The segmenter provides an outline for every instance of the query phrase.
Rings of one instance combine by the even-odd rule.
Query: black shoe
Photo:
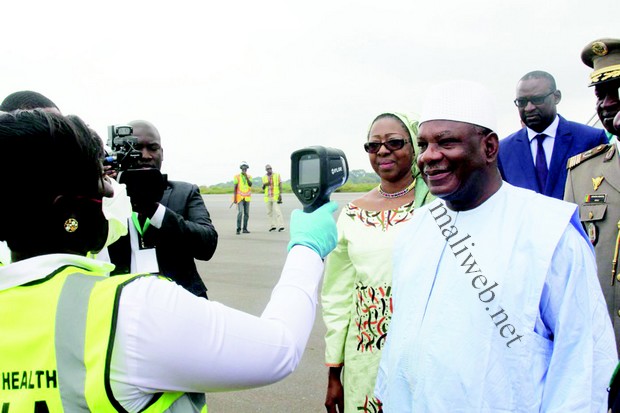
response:
[[[240,234],[240,230],[237,230],[236,233],[236,235],[239,235]]]
[[[276,227],[273,227],[269,229],[269,232],[272,232],[276,230]]]
[[[245,230],[244,228],[243,233],[245,233],[249,234],[251,232],[246,229]]]
[[[280,232],[284,231],[285,228],[284,227],[280,227],[278,230],[278,232]]]

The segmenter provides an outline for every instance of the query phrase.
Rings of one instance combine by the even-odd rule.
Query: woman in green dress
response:
[[[403,223],[411,219],[414,209],[430,201],[432,197],[423,181],[415,162],[418,151],[416,143],[417,122],[400,113],[387,112],[379,115],[372,122],[364,148],[368,154],[371,166],[380,178],[380,185],[345,206],[338,217],[338,243],[336,248],[327,258],[321,297],[323,318],[327,328],[325,339],[326,345],[326,364],[329,368],[328,385],[325,406],[329,413],[377,412],[379,407],[373,393],[381,352],[384,346],[392,311],[391,281],[392,277],[392,248],[395,238]]]

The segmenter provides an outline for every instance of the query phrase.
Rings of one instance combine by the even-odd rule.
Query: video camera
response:
[[[347,182],[349,170],[346,156],[342,150],[317,146],[312,146],[295,151],[291,155],[291,184],[293,191],[302,204],[304,212],[312,212],[329,201],[329,197],[332,192]]]
[[[158,169],[150,168],[140,168],[140,161],[143,153],[135,147],[138,143],[138,138],[133,135],[133,128],[129,125],[112,125],[108,127],[108,145],[111,150],[104,159],[104,165],[111,165],[112,168],[117,171],[117,179],[119,183],[126,184],[128,195],[131,199],[133,205],[157,202],[161,200],[166,184],[166,179]]]
[[[141,152],[134,148],[138,141],[137,137],[133,136],[133,128],[128,125],[110,125],[108,128],[108,140],[107,144],[111,150],[104,159],[104,165],[109,165],[118,172],[137,168],[141,156]]]

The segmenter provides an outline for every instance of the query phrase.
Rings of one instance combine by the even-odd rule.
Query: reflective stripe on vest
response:
[[[279,173],[272,173],[273,194],[272,198],[277,201],[280,193],[280,177]],[[264,190],[264,198],[265,202],[269,202],[269,186],[266,186]],[[266,175],[262,177],[263,184],[268,184],[270,178]]]
[[[76,308],[88,308],[89,296],[96,282],[100,280],[95,277],[82,274],[74,274],[67,277],[59,296],[56,315],[55,339],[57,366],[60,394],[64,411],[89,412],[85,397],[86,370],[84,364],[84,339],[86,332],[87,311],[76,311]]]
[[[8,362],[0,353],[0,373],[10,375],[12,371],[6,371],[5,363],[18,373],[30,373],[30,379],[7,381],[9,402],[0,405],[10,411],[34,411],[27,407],[42,404],[51,411],[59,411],[59,398],[64,412],[126,412],[113,397],[109,378],[111,358],[120,292],[125,285],[145,275],[127,275],[108,278],[91,274],[73,273],[77,268],[66,268],[48,279],[7,290],[2,293],[13,306],[12,311],[20,311],[19,303],[29,306],[27,318],[31,320],[38,315],[46,324],[33,330],[39,335],[20,337],[23,350],[11,348],[11,340],[0,340],[0,344],[21,357],[17,357],[21,362]],[[143,411],[151,413],[160,412],[206,412],[205,395],[173,392],[157,394]],[[47,337],[39,334],[54,334],[54,349],[48,344]],[[50,386],[50,375],[54,379],[58,386]],[[45,369],[46,376],[38,376],[41,368]],[[28,330],[16,326],[18,332]],[[17,399],[9,392],[15,392]],[[32,372],[38,374],[32,378]]]

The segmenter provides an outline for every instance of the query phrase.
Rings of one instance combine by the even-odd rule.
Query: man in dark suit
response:
[[[158,202],[151,200],[144,201],[133,195],[128,181],[128,192],[132,198],[133,216],[129,226],[129,234],[108,247],[111,262],[117,266],[112,274],[143,272],[160,273],[170,278],[195,295],[207,298],[207,289],[197,270],[194,259],[209,260],[213,255],[217,246],[218,236],[197,186],[186,182],[170,181],[163,175],[164,194]],[[133,147],[141,153],[138,168],[160,170],[163,159],[163,150],[158,130],[150,122],[139,120],[128,123],[133,127],[133,135],[139,140]],[[123,181],[122,172],[119,180]]]
[[[559,199],[563,199],[565,185],[567,174],[567,160],[573,156],[602,144],[606,144],[608,140],[603,130],[569,121],[557,114],[557,105],[561,99],[561,93],[557,88],[553,76],[543,71],[533,71],[523,76],[517,84],[515,104],[518,109],[521,120],[525,126],[520,130],[500,141],[499,168],[503,179],[513,185],[533,190],[539,193]]]

